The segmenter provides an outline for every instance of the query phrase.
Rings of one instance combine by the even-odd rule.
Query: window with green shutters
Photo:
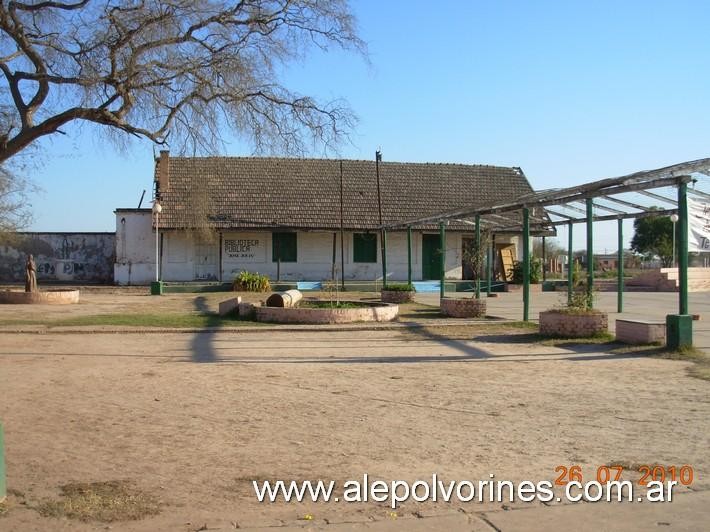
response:
[[[354,262],[359,263],[377,263],[377,233],[354,233],[353,236]]]
[[[297,262],[297,233],[291,232],[276,232],[272,234],[272,262],[278,262],[280,258],[280,262]]]

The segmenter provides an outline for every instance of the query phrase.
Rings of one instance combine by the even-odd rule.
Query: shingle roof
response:
[[[206,212],[209,226],[216,228],[280,228],[336,230],[340,228],[340,161],[324,159],[231,157],[169,157],[169,185],[158,188],[162,209],[160,227],[171,229],[187,228],[196,224],[196,211]],[[480,165],[381,162],[379,166],[383,223],[394,223],[458,208],[482,206],[510,201],[533,190],[520,169]],[[345,229],[376,229],[379,225],[375,161],[343,160],[343,224]],[[453,221],[448,228],[470,231],[472,227]],[[420,226],[421,230],[436,226]],[[156,177],[161,173],[156,166]]]

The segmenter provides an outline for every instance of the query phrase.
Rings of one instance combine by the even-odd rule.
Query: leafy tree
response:
[[[545,255],[548,260],[554,257],[567,255],[567,250],[560,245],[556,238],[546,238],[545,245]],[[537,238],[533,240],[532,252],[532,256],[540,258],[543,256],[542,249],[542,238]]]
[[[44,136],[61,133],[64,126],[78,121],[101,125],[104,133],[126,133],[162,144],[168,140],[177,151],[199,153],[216,151],[223,143],[225,131],[231,131],[252,141],[257,152],[278,150],[287,153],[303,153],[309,145],[330,147],[344,139],[356,120],[346,104],[340,101],[321,103],[288,89],[278,79],[280,68],[303,57],[309,49],[335,47],[366,55],[365,45],[357,35],[355,22],[347,0],[90,0],[15,1],[0,0],[0,163],[8,160]]]
[[[673,224],[669,216],[649,216],[642,218],[637,218],[634,222],[634,235],[631,242],[631,248],[632,250],[650,257],[659,257],[663,266],[667,267],[672,266],[673,248]]]

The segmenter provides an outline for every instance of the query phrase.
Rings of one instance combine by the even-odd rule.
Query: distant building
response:
[[[155,165],[155,193],[163,209],[159,217],[161,279],[167,281],[231,281],[240,270],[259,271],[275,279],[315,281],[340,277],[342,267],[345,280],[374,280],[382,278],[376,165],[375,161],[279,158],[227,157],[173,157],[162,151]],[[382,220],[386,225],[459,208],[504,203],[533,191],[520,168],[475,165],[380,162],[379,169]],[[144,284],[155,277],[155,232],[150,209],[118,209],[116,213],[116,250],[115,281],[120,284]],[[439,226],[434,224],[413,227],[412,258],[414,280],[440,279]],[[473,240],[473,226],[454,220],[446,226],[445,278],[463,279],[462,249]],[[407,231],[387,232],[387,274],[389,280],[407,280]],[[495,233],[496,250],[515,248],[515,256],[520,256],[519,235],[509,229]],[[499,226],[515,225],[514,217],[498,216]],[[343,232],[343,259],[341,263],[341,228]]]
[[[614,254],[595,254],[594,257],[596,265],[599,269],[604,270],[616,270],[618,267],[618,256],[615,252]]]

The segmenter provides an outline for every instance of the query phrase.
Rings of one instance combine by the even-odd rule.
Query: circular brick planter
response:
[[[441,298],[440,303],[441,311],[445,316],[459,318],[474,318],[485,317],[486,313],[486,299],[464,298]]]
[[[603,312],[595,312],[580,314],[574,314],[552,310],[539,313],[539,321],[540,333],[544,335],[562,337],[589,337],[608,331],[608,314]]]
[[[66,290],[51,290],[34,292],[14,291],[5,290],[0,292],[0,304],[75,304],[79,302],[79,297],[80,291],[68,289]]]
[[[415,291],[407,291],[387,290],[383,289],[381,292],[381,300],[382,302],[399,304],[413,301]]]
[[[268,307],[255,307],[255,320],[261,322],[311,324],[338,324],[358,322],[380,322],[394,320],[398,315],[399,308],[397,304],[383,303],[368,303],[366,307],[333,309],[327,308],[304,308],[296,307],[290,308]],[[362,302],[355,303],[364,304]]]

